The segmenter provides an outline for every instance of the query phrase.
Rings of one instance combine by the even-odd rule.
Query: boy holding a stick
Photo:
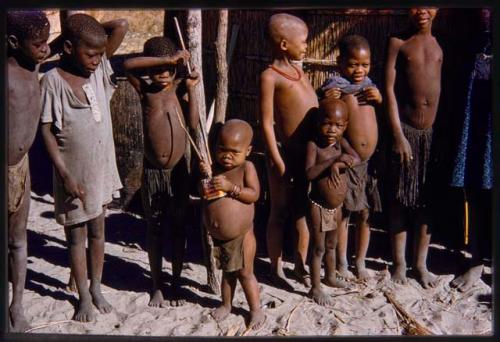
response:
[[[176,92],[181,79],[177,78],[177,65],[181,62],[187,62],[190,56],[187,50],[179,50],[171,40],[165,37],[152,37],[144,43],[144,56],[128,59],[124,64],[128,79],[139,94],[143,112],[144,146],[144,167],[142,191],[142,201],[147,220],[148,254],[153,284],[149,306],[162,307],[167,305],[162,292],[161,272],[162,266],[162,247],[165,240],[165,226],[170,220],[172,234],[171,243],[173,252],[172,263],[171,306],[182,305],[184,301],[179,297],[179,283],[185,246],[184,216],[188,201],[189,156],[188,158],[189,145],[186,122],[191,130],[196,129],[199,119],[196,99],[194,90],[199,81],[197,72],[192,72],[185,81],[189,99],[188,103],[179,99]],[[149,82],[143,79],[144,74],[149,76]],[[189,113],[186,117],[183,113]]]

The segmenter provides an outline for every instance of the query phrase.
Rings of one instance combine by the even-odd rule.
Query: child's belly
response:
[[[378,137],[378,131],[376,115],[373,106],[367,105],[359,106],[355,98],[351,94],[351,96],[347,96],[343,98],[348,105],[349,111],[349,121],[346,133],[347,138],[349,142],[359,155],[363,162],[364,161],[370,158],[374,152],[377,145]]]
[[[313,195],[312,199],[322,205],[330,209],[336,208],[340,206],[343,202],[346,196],[347,190],[347,179],[345,173],[340,175],[341,182],[339,186],[335,187],[332,183],[329,182],[329,177],[324,177],[315,182],[313,186],[313,194],[316,193],[317,197]]]
[[[225,240],[230,240],[242,235],[252,227],[254,215],[254,204],[246,204],[228,197],[224,197],[219,199],[205,203],[204,210],[203,221],[211,235],[216,239]]]

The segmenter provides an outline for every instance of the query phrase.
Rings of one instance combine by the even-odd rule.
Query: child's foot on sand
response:
[[[288,291],[294,291],[294,287],[287,281],[285,276],[282,270],[281,271],[275,272],[270,272],[269,277],[274,286],[280,289],[282,289]]]
[[[348,270],[348,266],[347,264],[343,265],[339,264],[337,269],[338,275],[341,279],[348,281],[354,280],[355,278],[354,274]]]
[[[183,306],[186,302],[186,297],[180,286],[172,286],[171,289],[169,301],[167,301],[168,304],[173,307]]]
[[[394,268],[394,270],[391,275],[391,279],[394,283],[403,285],[407,284],[406,271],[406,265],[399,265]]]
[[[89,322],[94,321],[95,317],[95,313],[93,307],[92,302],[90,298],[82,300],[80,300],[78,308],[76,314],[75,312],[74,320],[82,322]]]
[[[356,271],[357,279],[361,281],[365,281],[369,279],[370,278],[370,274],[369,273],[365,266],[365,263],[363,262],[358,262],[360,263],[356,263]]]
[[[424,289],[427,289],[435,287],[437,285],[438,277],[429,272],[426,268],[420,269],[416,268],[414,272],[416,280],[419,282]]]
[[[101,313],[109,313],[111,312],[113,308],[111,304],[105,300],[105,299],[100,289],[90,289],[90,292],[92,297],[92,301],[93,303],[99,311]]]
[[[157,289],[152,291],[150,302],[149,300],[148,306],[153,307],[166,307],[168,303],[165,302],[161,289]]]
[[[309,295],[318,305],[323,306],[329,306],[333,305],[333,301],[331,297],[331,296],[328,295],[318,287],[314,287],[310,289]]]
[[[25,317],[23,307],[20,305],[15,305],[10,307],[9,312],[9,331],[12,332],[24,332],[29,329],[30,329],[30,326]]]
[[[471,268],[464,274],[458,277],[451,282],[450,286],[457,288],[460,292],[465,292],[472,288],[476,282],[480,279],[483,271],[483,265],[478,265]]]
[[[298,281],[302,283],[305,287],[311,287],[311,281],[310,274],[305,270],[303,266],[297,265],[296,265],[294,269],[294,275]]]
[[[324,284],[330,287],[339,288],[346,288],[349,286],[347,282],[343,279],[339,277],[335,276],[324,277]]]
[[[215,320],[219,322],[226,318],[229,314],[231,311],[231,307],[227,307],[223,305],[221,305],[221,306],[211,311],[210,314]]]
[[[250,311],[250,319],[248,327],[252,329],[253,330],[257,330],[261,328],[264,323],[266,319],[266,315],[264,314],[263,310],[260,309],[256,311]]]

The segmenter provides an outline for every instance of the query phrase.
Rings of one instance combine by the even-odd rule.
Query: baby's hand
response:
[[[211,170],[210,166],[203,161],[200,161],[199,166],[200,171],[204,177],[210,177],[211,171]]]
[[[339,187],[340,185],[340,167],[342,163],[343,162],[336,162],[331,166],[331,170],[330,179],[332,185],[333,183],[333,187]]]
[[[358,102],[361,103],[373,102],[379,104],[383,103],[382,102],[382,96],[380,92],[376,87],[371,86],[366,88],[362,91],[358,93],[357,98],[358,96]]]
[[[229,181],[227,179],[224,175],[220,175],[212,178],[212,182],[214,186],[215,190],[221,190],[226,192],[230,192],[233,189],[234,185]]]
[[[77,182],[76,181],[71,175],[67,175],[64,179],[63,183],[65,190],[71,197],[75,198],[79,198],[82,202],[85,207],[85,196],[86,196],[82,185]]]
[[[340,88],[333,88],[326,90],[324,94],[326,95],[324,96],[328,98],[331,97],[336,99],[340,99],[342,93],[340,89]]]
[[[190,57],[190,52],[187,50],[179,50],[177,53],[176,52],[172,58],[172,60],[174,64],[181,62],[183,63],[181,64],[186,64]]]
[[[342,154],[338,160],[344,163],[350,168],[354,165],[354,158],[350,155],[346,154]]]
[[[194,67],[191,73],[186,79],[186,85],[188,88],[192,88],[196,86],[199,82],[200,81],[199,74],[197,71],[194,71]]]

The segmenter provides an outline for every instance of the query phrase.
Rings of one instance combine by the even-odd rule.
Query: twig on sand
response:
[[[435,335],[431,331],[422,325],[402,307],[387,291],[383,291],[384,295],[388,300],[394,307],[401,318],[402,323],[403,323],[406,330],[409,335]]]
[[[225,336],[236,336],[236,335],[240,328],[240,324],[237,324],[231,327],[226,331]]]
[[[333,294],[332,297],[338,297],[342,296],[356,293],[360,293],[360,291],[358,290],[352,290],[354,291],[350,291],[343,293],[337,294]]]
[[[291,318],[296,309],[303,303],[304,303],[305,299],[305,298],[301,300],[291,311],[286,324],[285,327],[285,331],[288,332],[290,323],[291,322]]]
[[[34,327],[25,331],[25,333],[27,333],[36,330],[51,326],[60,324],[65,323],[73,322],[73,320],[63,320],[61,321],[51,322],[49,323]]]

